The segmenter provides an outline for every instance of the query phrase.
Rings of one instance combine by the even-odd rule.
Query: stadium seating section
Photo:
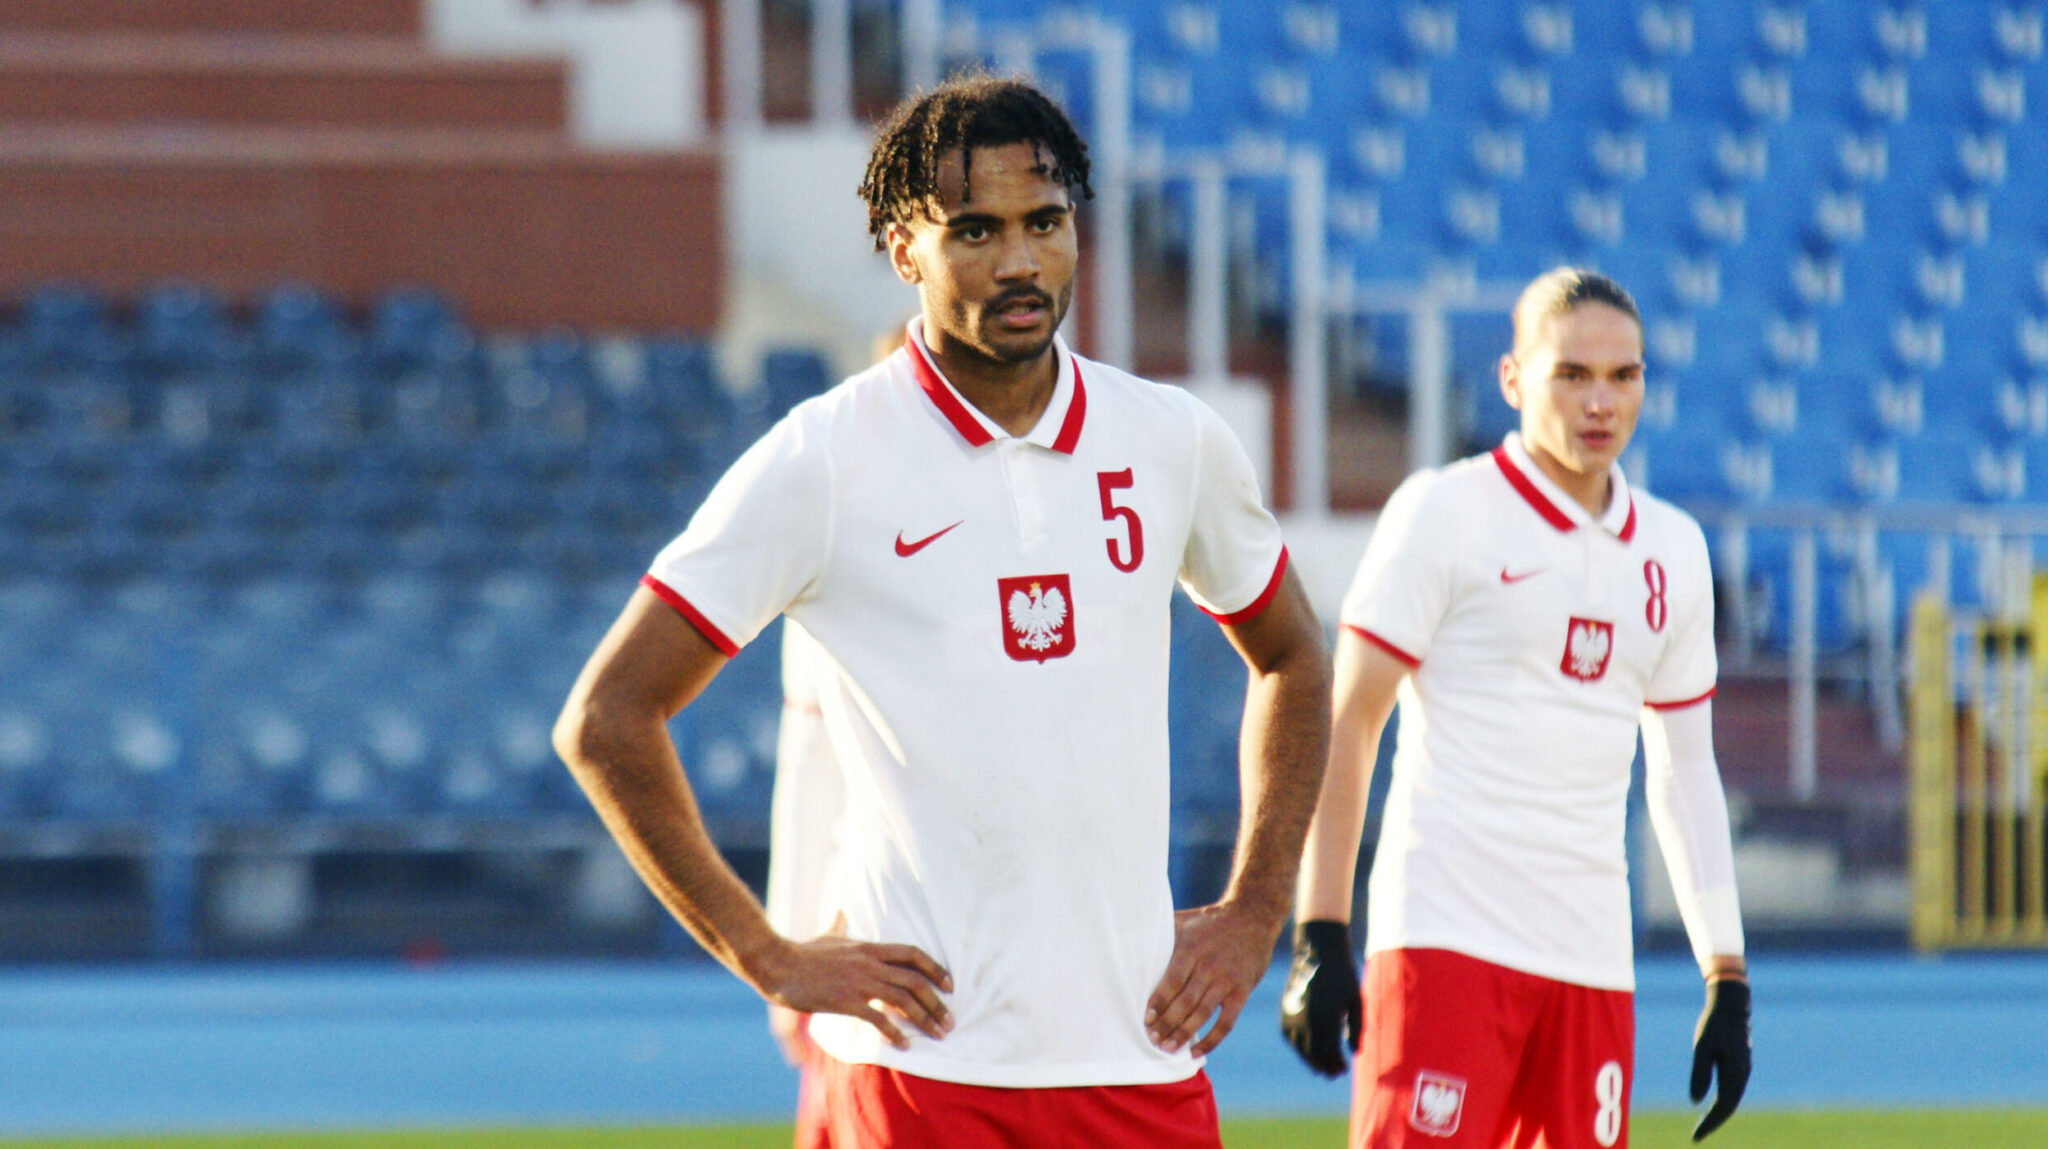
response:
[[[656,551],[679,530],[718,474],[771,420],[833,380],[814,351],[786,347],[765,355],[760,383],[735,400],[704,343],[675,337],[593,343],[563,329],[526,339],[482,340],[431,293],[396,291],[357,324],[312,290],[281,286],[244,322],[204,289],[166,284],[119,318],[92,293],[55,285],[32,293],[0,345],[0,682],[0,820],[19,825],[101,825],[183,814],[211,823],[396,823],[425,814],[492,816],[580,812],[585,804],[549,746],[549,728],[571,681]],[[781,709],[777,634],[772,629],[735,660],[674,729],[708,818],[733,841],[761,840]],[[1214,626],[1184,600],[1176,604],[1175,732],[1186,762],[1176,799],[1211,820],[1236,809],[1234,711],[1208,701],[1242,696],[1243,668]]]
[[[104,301],[76,288],[43,287],[22,302],[19,324],[0,329],[0,675],[0,812],[13,819],[118,817],[189,799],[207,817],[549,808],[579,802],[548,746],[547,729],[568,684],[657,548],[679,529],[718,471],[782,408],[819,388],[828,371],[812,351],[773,354],[759,404],[735,403],[701,341],[657,338],[594,345],[566,330],[497,345],[480,339],[434,295],[396,291],[358,325],[313,291],[281,287],[241,322],[210,292],[173,283],[153,290],[117,320]],[[732,701],[681,727],[711,808],[761,807],[779,702],[772,641],[714,688]]]
[[[2043,12],[2036,4],[1859,0],[1672,2],[1661,0],[1285,0],[1271,5],[1192,0],[1104,0],[1076,5],[985,1],[951,5],[956,44],[1035,34],[1042,43],[1071,44],[1076,21],[1119,20],[1133,33],[1133,128],[1140,155],[1230,157],[1236,250],[1255,252],[1266,307],[1285,312],[1288,208],[1273,158],[1312,148],[1326,159],[1334,296],[1357,284],[1413,284],[1432,273],[1509,287],[1564,261],[1599,267],[1631,288],[1647,315],[1652,388],[1632,464],[1655,491],[1691,505],[2016,505],[2048,497],[2048,234],[2043,232]],[[1490,443],[1513,424],[1491,383],[1506,328],[1498,318],[1456,318],[1453,351],[1468,441]],[[1844,552],[1824,555],[1821,644],[1838,648],[1857,642]],[[1072,52],[1047,51],[1042,66],[1056,89],[1086,104],[1088,69]],[[1893,573],[1925,570],[1925,542],[1905,534],[1881,544]],[[1401,317],[1364,316],[1382,347],[1402,341]],[[1785,597],[1783,569],[1752,568],[1765,599]],[[1187,188],[1166,180],[1168,209],[1185,220]],[[1767,537],[1753,548],[1760,562],[1785,548]],[[1785,642],[1782,609],[1769,641]]]
[[[1252,257],[1264,307],[1285,314],[1288,210],[1274,158],[1313,148],[1327,160],[1328,259],[1337,290],[1443,274],[1508,286],[1566,260],[1614,273],[1643,304],[1652,381],[1632,465],[1654,491],[1695,507],[2020,506],[2048,496],[2048,194],[2043,11],[2021,3],[1516,0],[1295,2],[963,0],[946,5],[950,52],[1011,60],[995,47],[1024,36],[1046,81],[1088,123],[1099,110],[1085,49],[1094,20],[1130,29],[1132,122],[1140,158],[1214,154],[1230,159],[1233,242]],[[400,289],[355,313],[310,288],[275,287],[252,308],[173,281],[118,303],[56,283],[10,301],[0,332],[0,683],[0,822],[116,821],[173,809],[223,821],[580,810],[546,732],[571,678],[656,548],[678,530],[720,470],[781,411],[831,380],[815,352],[769,354],[757,386],[729,387],[706,343],[684,338],[589,339],[567,328],[514,338],[476,331],[438,296]],[[709,814],[758,824],[765,812],[779,704],[773,631],[742,656],[676,728]],[[1233,706],[1243,671],[1213,627],[1178,602],[1173,704],[1177,808],[1197,837],[1235,813]],[[1459,317],[1451,341],[1467,440],[1484,444],[1510,425],[1489,381],[1507,333],[1500,317]],[[1820,636],[1825,650],[1855,647],[1869,621],[1866,540],[1838,530],[1822,538]],[[1766,643],[1786,642],[1790,532],[1752,528],[1746,535],[1754,618]],[[1930,567],[1925,537],[1885,531],[1875,549],[1903,598]],[[1399,317],[1357,315],[1383,346],[1403,339]],[[1187,188],[1164,178],[1156,201],[1185,222]]]

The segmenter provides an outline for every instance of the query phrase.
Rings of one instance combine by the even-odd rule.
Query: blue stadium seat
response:
[[[792,407],[803,400],[822,393],[836,382],[831,367],[819,352],[803,348],[774,348],[765,355],[762,366],[763,394],[766,417],[772,420],[780,419]]]
[[[1760,617],[1760,637],[1767,649],[1783,651],[1791,644],[1792,602],[1791,556],[1794,532],[1788,529],[1751,527],[1748,532],[1749,560],[1749,593]],[[1854,586],[1853,556],[1822,537],[1816,541],[1815,640],[1822,655],[1852,650],[1865,640],[1867,629]]]
[[[1996,492],[1979,482],[1977,451],[1979,440],[1959,435],[1929,433],[1900,440],[1897,445],[1900,471],[1898,499],[1902,502],[1962,503],[1979,501]]]
[[[166,283],[144,291],[135,316],[139,354],[144,364],[158,371],[217,369],[247,350],[230,323],[225,299],[219,291],[194,283]]]
[[[127,363],[133,343],[114,326],[106,301],[93,290],[70,284],[44,284],[31,289],[21,303],[21,319],[24,353],[33,362],[43,365],[114,367]]]
[[[51,793],[62,770],[58,753],[59,735],[51,720],[39,707],[25,705],[19,700],[0,706],[0,820],[21,823],[46,814],[51,804]]]
[[[258,303],[254,326],[254,351],[260,361],[282,371],[322,366],[333,367],[350,364],[362,353],[361,340],[348,326],[338,304],[314,287],[298,284],[283,284],[264,292]]]
[[[738,407],[722,382],[710,348],[698,340],[666,337],[647,344],[645,378],[641,386],[623,394],[618,400],[621,412],[637,420],[657,422],[671,437],[688,439],[701,445],[723,441],[734,431]]]

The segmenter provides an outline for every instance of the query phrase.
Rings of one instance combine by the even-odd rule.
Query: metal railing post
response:
[[[1226,178],[1221,162],[1211,157],[1196,161],[1191,175],[1192,207],[1187,347],[1190,375],[1197,379],[1219,380],[1229,376],[1227,294],[1228,252],[1226,237]]]
[[[1132,369],[1135,355],[1134,314],[1135,277],[1132,244],[1132,194],[1130,170],[1131,49],[1129,32],[1116,21],[1096,20],[1092,60],[1096,118],[1091,154],[1095,157],[1095,283],[1093,357],[1121,368]]]
[[[1789,788],[1795,800],[1809,802],[1817,791],[1816,739],[1817,617],[1817,546],[1814,529],[1806,528],[1795,536],[1791,558],[1791,641],[1789,679]]]
[[[1289,335],[1290,411],[1293,506],[1296,513],[1319,517],[1327,514],[1329,503],[1327,456],[1328,437],[1326,273],[1327,208],[1326,161],[1320,152],[1302,147],[1289,157],[1289,206],[1292,310]]]
[[[1410,346],[1409,470],[1438,467],[1449,461],[1450,441],[1448,412],[1451,375],[1451,352],[1448,314],[1438,293],[1431,288],[1418,293],[1409,310]]]

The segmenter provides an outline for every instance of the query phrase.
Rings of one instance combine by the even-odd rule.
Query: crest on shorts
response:
[[[1569,622],[1565,649],[1560,668],[1567,677],[1586,682],[1596,682],[1605,676],[1613,649],[1613,623],[1572,617]]]
[[[1075,644],[1072,596],[1069,576],[1065,574],[1023,576],[998,579],[998,592],[1002,610],[1005,650],[1013,660],[1043,662],[1071,654]]]
[[[1466,1079],[1424,1069],[1417,1076],[1409,1120],[1412,1127],[1430,1136],[1447,1137],[1454,1135],[1459,1126],[1466,1089]]]

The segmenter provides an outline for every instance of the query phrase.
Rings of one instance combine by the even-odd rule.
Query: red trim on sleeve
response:
[[[1421,660],[1389,641],[1368,629],[1347,623],[1344,628],[1389,654],[1412,669],[1419,667]]]
[[[966,407],[929,363],[917,339],[913,337],[907,340],[905,347],[909,350],[914,373],[922,390],[941,413],[970,445],[978,447],[992,442],[994,437],[986,428]]]
[[[1620,541],[1626,543],[1631,542],[1635,533],[1637,524],[1637,515],[1636,506],[1631,492],[1628,515],[1618,535]]]
[[[1561,532],[1568,532],[1576,528],[1576,523],[1550,500],[1514,463],[1504,446],[1492,450],[1492,457],[1508,482],[1548,523]]]
[[[1256,599],[1244,608],[1228,614],[1223,614],[1203,608],[1204,612],[1221,625],[1234,626],[1250,621],[1265,610],[1277,593],[1289,563],[1288,551],[1284,545],[1269,582]]]
[[[1717,687],[1711,687],[1705,692],[1697,696],[1683,700],[1668,702],[1645,702],[1648,708],[1661,712],[1677,710],[1687,708],[1709,700],[1715,695]]]
[[[731,658],[739,653],[740,647],[711,622],[680,594],[650,574],[643,576],[641,583],[678,612],[723,654]]]
[[[1078,359],[1070,356],[1073,361],[1074,385],[1072,395],[1060,430],[1052,446],[1053,451],[1072,455],[1077,447],[1085,417],[1086,395]]]

